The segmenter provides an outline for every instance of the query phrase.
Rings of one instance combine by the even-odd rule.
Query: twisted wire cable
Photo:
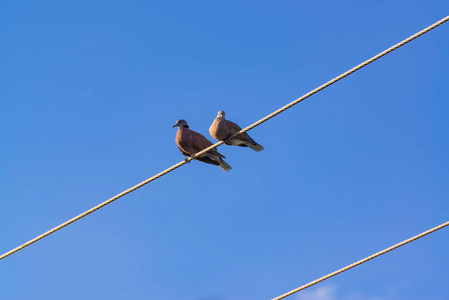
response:
[[[5,253],[0,256],[0,260],[1,260],[23,249],[32,244],[57,231],[88,215],[97,210],[103,207],[141,187],[159,178],[180,167],[196,157],[200,156],[206,152],[223,144],[224,142],[220,141],[184,160],[174,165],[146,180],[122,192],[111,198],[88,210],[57,226],[40,235]],[[231,138],[239,134],[250,130],[297,104],[305,99],[322,90],[371,63],[391,52],[401,47],[409,42],[439,26],[449,20],[449,16],[448,16],[435,23],[415,34],[380,53],[333,79],[304,95],[254,123],[243,129],[239,132],[230,137]]]

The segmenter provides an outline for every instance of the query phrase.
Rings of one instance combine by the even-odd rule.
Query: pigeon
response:
[[[202,150],[212,145],[213,145],[208,139],[201,134],[190,129],[188,123],[183,119],[177,121],[173,127],[178,127],[176,138],[176,143],[178,147],[182,154],[189,157]],[[222,158],[225,158],[225,156],[221,154],[214,148],[205,153],[200,156],[194,158],[200,161],[218,166],[227,172],[231,169],[231,166],[225,162]]]
[[[260,151],[264,149],[261,145],[257,144],[246,132],[238,135],[229,140],[228,138],[234,134],[240,131],[241,129],[238,125],[230,121],[225,119],[225,111],[219,111],[217,116],[214,120],[210,128],[209,127],[209,132],[213,138],[222,141],[228,145],[235,145],[243,147],[249,147],[256,151]]]

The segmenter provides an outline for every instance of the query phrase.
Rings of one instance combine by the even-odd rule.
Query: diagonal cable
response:
[[[339,274],[375,258],[409,243],[414,241],[427,235],[443,228],[449,225],[449,221],[435,227],[415,236],[383,250],[365,258],[345,267],[331,273],[322,277],[302,286],[295,289],[282,295],[272,299],[273,300],[280,300],[300,291],[310,287],[318,283],[328,279]]]
[[[161,177],[183,165],[196,157],[200,156],[206,152],[223,144],[224,142],[220,141],[184,160],[178,163],[154,176],[126,190],[90,209],[36,237],[21,245],[1,255],[0,256],[0,260],[1,260],[12,254],[21,250],[47,236],[82,218],[99,209],[107,205],[129,193]],[[389,48],[362,63],[313,90],[272,113],[247,127],[230,137],[230,138],[241,133],[248,131],[270,119],[300,102],[318,92],[340,80],[369,64],[424,34],[428,32],[449,20],[449,15],[417,33]]]

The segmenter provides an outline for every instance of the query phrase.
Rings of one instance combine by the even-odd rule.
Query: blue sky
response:
[[[449,170],[449,88],[449,23],[440,27],[312,97],[248,133],[266,149],[258,153],[246,148],[219,146],[233,169],[227,173],[215,166],[194,161],[0,262],[0,299],[102,299],[245,300],[270,299],[448,220]],[[392,1],[157,1],[2,1],[0,5],[0,249],[3,253],[184,159],[175,144],[175,121],[182,118],[210,140],[208,129],[218,110],[225,110],[228,118],[244,127],[449,14],[449,1]],[[290,298],[300,300],[441,300],[449,298],[448,230],[444,229]]]

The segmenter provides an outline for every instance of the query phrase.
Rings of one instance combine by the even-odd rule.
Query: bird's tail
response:
[[[249,147],[254,150],[258,152],[263,150],[264,148],[256,142],[248,135],[247,134],[243,136],[242,136],[241,140],[241,144],[238,146],[245,146]]]
[[[260,145],[255,142],[251,143],[246,144],[252,149],[258,152],[263,150],[264,148]]]
[[[233,168],[228,164],[221,158],[220,157],[219,166],[219,167],[223,169],[223,170],[227,172],[231,169]]]

